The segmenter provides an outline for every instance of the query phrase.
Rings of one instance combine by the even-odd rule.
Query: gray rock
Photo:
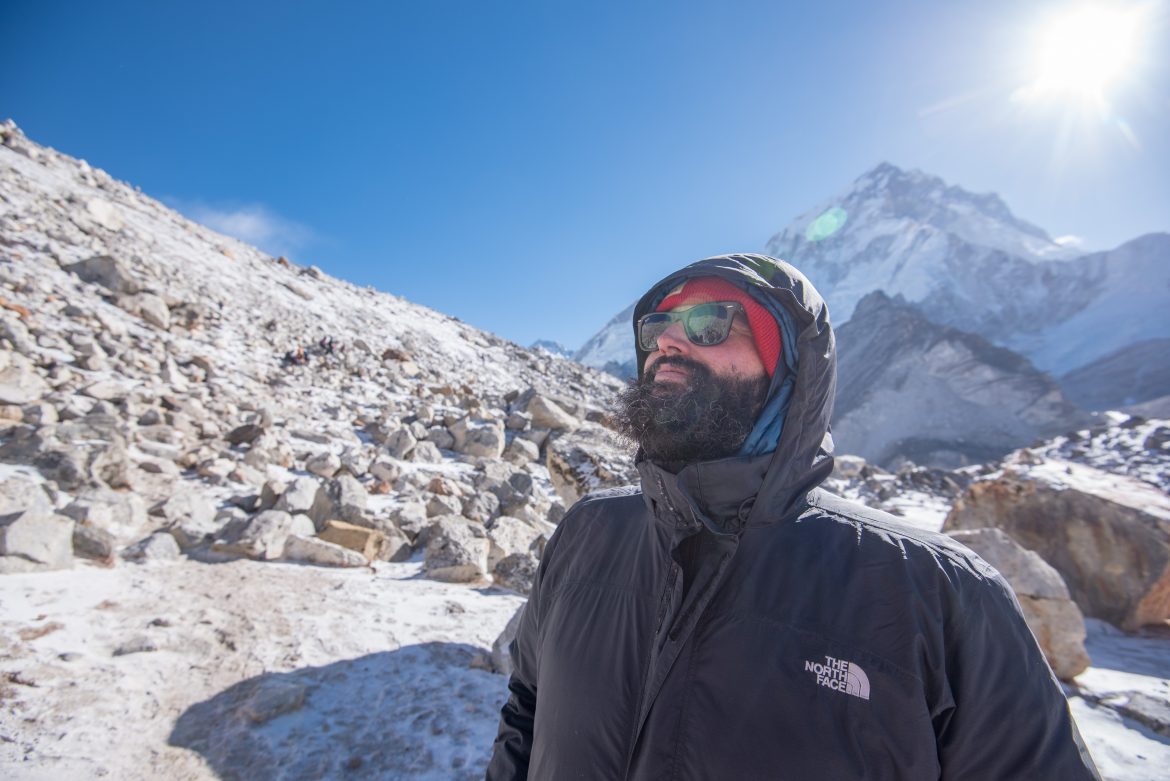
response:
[[[454,514],[460,514],[462,511],[462,502],[457,496],[431,494],[429,497],[426,506],[426,512],[429,517],[433,517]]]
[[[512,554],[500,560],[493,569],[494,582],[499,586],[527,596],[531,590],[539,564],[538,560],[534,554],[525,552]]]
[[[426,506],[420,501],[408,501],[391,511],[391,518],[394,524],[414,543],[422,532],[430,523],[429,518],[426,513]]]
[[[401,467],[395,461],[382,460],[374,462],[369,468],[369,473],[378,480],[390,483],[394,483],[401,474]]]
[[[21,354],[12,354],[8,366],[0,371],[0,403],[5,404],[21,405],[38,400],[50,392],[51,388],[40,376],[33,365]]]
[[[240,713],[248,719],[252,724],[261,725],[281,715],[299,710],[304,704],[308,688],[303,684],[283,676],[269,675],[260,679],[251,693],[240,707]]]
[[[326,566],[345,567],[362,567],[368,564],[366,557],[361,553],[337,544],[314,537],[304,537],[297,535],[289,535],[284,548],[284,559],[299,561]]]
[[[249,423],[237,427],[228,432],[225,436],[226,440],[233,445],[250,444],[254,442],[264,434],[264,428],[253,423]]]
[[[511,675],[513,668],[511,653],[511,646],[519,627],[522,616],[526,603],[519,607],[508,622],[504,630],[493,643],[491,656],[493,668],[496,672],[506,677]]]
[[[187,521],[200,526],[207,526],[213,523],[216,513],[216,506],[201,494],[188,490],[173,494],[151,508],[150,514],[161,517],[171,524]]]
[[[357,523],[364,517],[368,504],[368,495],[363,485],[355,477],[346,474],[330,481],[327,488],[327,496],[332,505],[330,514],[333,518],[352,523]]]
[[[137,493],[115,491],[100,488],[85,490],[61,512],[74,519],[78,524],[95,527],[123,539],[139,534],[146,525],[148,517],[145,501]]]
[[[538,394],[530,399],[526,411],[531,415],[533,428],[545,428],[555,431],[572,431],[579,427],[581,422],[571,415],[555,402]]]
[[[112,563],[116,547],[116,541],[113,535],[101,528],[75,523],[73,530],[72,547],[74,555],[91,559],[106,563]]]
[[[133,298],[133,304],[126,306],[127,310],[137,313],[144,321],[164,331],[169,330],[171,323],[170,311],[165,302],[162,298],[151,293],[142,293]]]
[[[341,460],[339,456],[334,453],[326,451],[318,454],[307,460],[305,466],[306,471],[328,478],[333,477],[339,470],[341,466]]]
[[[497,563],[503,559],[515,553],[527,553],[532,550],[538,537],[543,536],[550,537],[554,527],[550,524],[543,522],[539,524],[504,515],[494,519],[488,527],[488,536],[491,543],[488,562],[488,568],[494,570]]]
[[[237,539],[232,541],[214,543],[213,549],[220,552],[242,555],[255,559],[268,560],[278,559],[285,555],[285,546],[290,536],[312,537],[316,531],[313,521],[306,515],[300,514],[294,515],[282,510],[269,510],[260,513],[249,520]]]
[[[440,463],[445,459],[435,443],[428,441],[421,441],[416,444],[409,456],[410,460],[419,463]]]
[[[1084,645],[1086,632],[1082,614],[1070,597],[1067,587],[1059,573],[1034,552],[1025,549],[1000,529],[983,528],[951,531],[950,536],[974,551],[1006,579],[1016,595],[1028,624],[1058,678],[1069,682],[1091,664]]]
[[[298,477],[287,488],[274,505],[273,509],[293,514],[303,513],[312,518],[315,523],[323,524],[328,520],[333,510],[332,503],[318,480],[311,477]]]
[[[47,570],[68,568],[72,562],[72,541],[74,522],[70,518],[60,515],[30,510],[4,516],[0,520],[0,556],[17,557],[32,563],[36,569]]]
[[[632,484],[638,479],[629,453],[613,432],[597,424],[585,422],[571,434],[565,434],[550,440],[547,447],[546,463],[553,486],[566,506],[570,506],[587,493],[606,488]]]
[[[53,506],[49,496],[45,491],[41,484],[18,476],[13,476],[0,481],[0,517],[31,511],[37,514],[43,515],[52,513]]]
[[[141,563],[174,561],[179,558],[181,551],[178,543],[170,533],[165,531],[159,531],[147,537],[124,550],[121,556],[126,560]]]
[[[16,352],[27,356],[35,349],[35,343],[27,326],[18,318],[9,313],[3,313],[0,317],[0,339],[4,339],[11,343]]]
[[[507,429],[518,432],[524,431],[530,428],[532,424],[532,415],[518,410],[510,412],[505,421],[505,425]]]
[[[486,523],[499,513],[500,501],[497,496],[489,491],[477,491],[464,499],[461,509],[461,513],[464,517],[482,524]]]
[[[534,443],[520,437],[515,437],[506,447],[503,454],[504,459],[512,463],[520,465],[531,462],[538,461],[540,454],[539,447]]]
[[[427,539],[423,572],[427,577],[437,580],[451,582],[476,582],[486,578],[489,543],[483,528],[460,516],[450,515],[435,519],[426,532]]]
[[[79,262],[64,266],[64,270],[72,273],[85,281],[99,285],[114,293],[132,295],[140,291],[141,286],[123,263],[111,256],[104,255],[89,258]]]
[[[446,427],[439,425],[435,425],[426,430],[427,436],[427,440],[433,443],[437,448],[450,450],[454,448],[455,442],[455,438]]]
[[[417,444],[417,440],[406,428],[398,428],[387,435],[384,442],[388,454],[395,459],[404,460]]]
[[[449,430],[454,439],[454,450],[469,455],[486,458],[497,459],[502,455],[505,443],[504,427],[501,421],[473,419],[470,415],[459,420]]]

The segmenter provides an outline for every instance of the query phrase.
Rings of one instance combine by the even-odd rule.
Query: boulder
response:
[[[511,653],[511,644],[514,639],[519,627],[521,619],[526,603],[519,606],[497,639],[493,642],[491,657],[493,668],[496,672],[507,677],[511,675],[513,668]]]
[[[14,561],[5,562],[10,566],[0,566],[0,572],[16,571],[54,570],[68,568],[72,562],[72,542],[74,523],[72,519],[61,515],[34,510],[26,510],[0,517],[0,557]]]
[[[638,479],[631,455],[622,445],[616,434],[598,424],[585,422],[574,432],[550,439],[547,446],[546,463],[550,478],[558,495],[566,506],[570,506],[587,493],[606,488],[634,484]]]
[[[1012,588],[1020,604],[1027,622],[1054,672],[1060,680],[1070,681],[1089,666],[1090,660],[1085,650],[1086,631],[1082,614],[1070,597],[1067,587],[1059,573],[1034,552],[1024,549],[1001,529],[983,528],[952,531],[950,536],[975,552],[1002,575]]]
[[[522,552],[511,554],[497,562],[492,571],[495,584],[526,596],[530,593],[539,564],[537,557],[533,553]]]
[[[454,440],[453,449],[463,454],[486,458],[497,459],[502,455],[505,444],[504,427],[502,421],[475,419],[469,415],[460,419],[449,429]]]
[[[92,526],[123,540],[131,538],[141,533],[148,520],[146,504],[140,495],[130,492],[122,492],[101,488],[82,491],[74,501],[65,507],[62,513],[72,518],[81,526]]]
[[[996,477],[971,484],[946,517],[944,531],[989,527],[1001,528],[1025,548],[1033,550],[1060,573],[1077,605],[1085,615],[1100,618],[1130,631],[1145,624],[1160,624],[1170,617],[1170,497],[1147,483],[1073,463],[1052,460],[1007,471]]]
[[[0,480],[0,517],[16,514],[26,511],[31,511],[42,515],[52,513],[53,504],[41,484],[32,480],[17,476]]]
[[[534,443],[520,437],[514,437],[504,450],[503,457],[510,462],[520,465],[539,460],[539,447]]]
[[[32,363],[20,353],[14,353],[9,356],[9,364],[0,371],[0,404],[22,405],[38,400],[50,392],[51,388],[39,374]]]
[[[74,555],[95,560],[105,564],[112,564],[116,546],[116,541],[113,535],[103,529],[75,522],[73,530],[72,545]]]
[[[326,490],[326,496],[332,506],[330,514],[332,518],[354,523],[360,522],[366,512],[368,504],[368,495],[363,485],[352,475],[344,474],[339,477],[328,482]]]
[[[388,455],[395,459],[402,460],[412,451],[417,443],[417,439],[405,428],[397,428],[387,434],[384,440],[384,444]]]
[[[387,543],[387,536],[381,531],[336,520],[329,520],[318,536],[320,539],[360,553],[369,561],[384,558],[384,549]]]
[[[494,569],[497,563],[506,557],[515,553],[527,553],[532,550],[537,538],[550,536],[554,528],[551,524],[544,523],[538,524],[504,515],[494,519],[487,528],[488,536],[491,543],[488,562],[489,569]]]
[[[573,431],[581,425],[581,421],[571,415],[555,402],[536,393],[529,401],[526,411],[531,417],[531,425],[535,428],[543,428],[560,432],[566,432]]]
[[[477,491],[464,499],[461,509],[461,514],[468,519],[484,524],[497,515],[500,507],[500,500],[495,494],[489,491]]]
[[[171,320],[169,308],[161,297],[151,293],[141,293],[135,299],[135,309],[144,321],[164,331],[170,328]]]
[[[83,280],[103,287],[112,293],[132,295],[140,291],[141,286],[123,263],[112,256],[105,255],[92,257],[63,267],[65,271],[73,273]]]
[[[486,578],[489,549],[489,542],[483,528],[456,514],[437,518],[424,532],[427,539],[423,572],[427,577],[437,580],[451,582],[476,582]]]
[[[212,549],[220,552],[246,556],[250,558],[271,560],[280,558],[285,555],[285,546],[290,536],[312,537],[316,531],[313,521],[305,514],[293,514],[280,510],[268,510],[258,514],[249,520],[236,540],[225,542],[216,542]]]
[[[410,453],[410,460],[420,463],[439,463],[444,460],[443,456],[439,449],[434,442],[427,440],[417,443]]]
[[[306,514],[316,523],[324,524],[330,517],[333,512],[333,504],[318,480],[312,477],[298,477],[287,487],[273,506],[274,510],[295,514]]]
[[[179,558],[181,552],[179,545],[173,536],[169,532],[159,531],[147,537],[124,550],[121,556],[126,560],[141,563],[173,561]]]
[[[336,453],[326,451],[318,454],[308,459],[305,464],[305,470],[315,474],[327,478],[333,477],[339,470],[341,466],[341,459]]]
[[[401,468],[397,462],[383,459],[373,462],[369,468],[369,474],[380,481],[391,483],[398,479],[401,473]]]
[[[212,540],[220,533],[222,526],[216,519],[216,508],[206,497],[192,491],[184,491],[173,495],[151,509],[151,515],[160,516],[166,520],[168,529],[182,549],[187,549]]]
[[[363,554],[334,543],[315,537],[306,537],[298,535],[289,535],[284,546],[283,557],[288,560],[305,562],[324,566],[347,567],[361,567],[368,565],[368,560]]]
[[[226,440],[231,444],[235,445],[244,444],[250,444],[254,442],[264,434],[264,429],[258,425],[253,423],[249,423],[237,427],[228,432],[225,436]]]

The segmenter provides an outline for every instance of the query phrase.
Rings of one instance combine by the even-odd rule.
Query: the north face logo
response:
[[[870,684],[867,676],[860,666],[850,662],[826,656],[823,663],[809,661],[805,661],[805,670],[814,674],[819,685],[867,700],[870,698]]]

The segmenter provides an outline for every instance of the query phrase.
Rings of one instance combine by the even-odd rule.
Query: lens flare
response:
[[[832,207],[824,212],[811,222],[806,230],[806,239],[810,242],[821,241],[828,238],[840,230],[845,224],[847,220],[847,211],[840,207]]]

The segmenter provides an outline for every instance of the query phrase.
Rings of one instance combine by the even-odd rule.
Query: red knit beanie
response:
[[[658,306],[656,312],[668,311],[680,306],[717,301],[732,301],[740,303],[745,310],[757,352],[769,376],[774,375],[781,351],[781,337],[778,325],[774,317],[748,293],[727,281],[717,277],[692,278],[670,291]]]

